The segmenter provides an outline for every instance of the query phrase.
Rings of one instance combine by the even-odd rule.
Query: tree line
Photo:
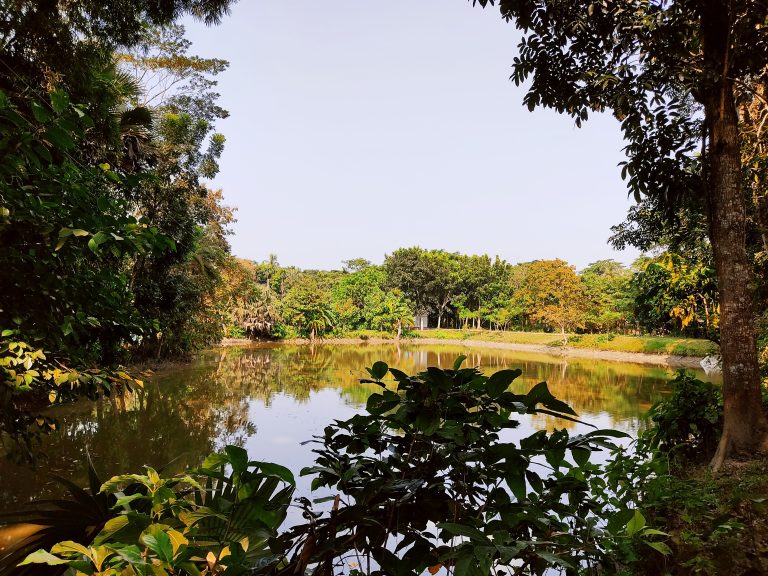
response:
[[[228,336],[282,337],[291,336],[341,336],[362,330],[386,331],[400,336],[404,330],[416,326],[415,316],[425,314],[430,327],[471,329],[640,334],[667,334],[718,339],[719,308],[714,270],[707,263],[668,251],[638,259],[630,268],[610,259],[595,262],[580,271],[563,260],[542,260],[513,264],[496,256],[463,254],[412,247],[399,249],[386,256],[381,266],[361,258],[345,261],[341,270],[329,271],[304,270],[280,266],[276,257],[260,263],[237,259],[225,273],[226,280],[218,297]]]

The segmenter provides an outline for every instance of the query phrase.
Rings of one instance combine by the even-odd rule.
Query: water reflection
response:
[[[20,502],[57,493],[57,486],[46,474],[53,473],[86,484],[85,460],[88,449],[102,476],[166,465],[170,473],[198,463],[208,452],[230,443],[245,445],[255,459],[277,461],[297,471],[312,460],[311,447],[300,445],[334,419],[344,419],[359,411],[375,386],[360,384],[359,379],[367,376],[364,368],[379,359],[410,374],[431,365],[450,367],[458,354],[467,354],[466,364],[491,372],[503,368],[522,368],[523,376],[514,384],[519,392],[545,379],[555,395],[569,403],[586,421],[635,433],[643,424],[642,414],[668,390],[665,383],[674,372],[665,368],[564,358],[492,349],[411,345],[317,346],[263,345],[245,348],[232,348],[207,351],[191,364],[156,375],[141,394],[130,398],[78,404],[50,411],[59,423],[57,432],[44,439],[42,450],[46,455],[35,471],[0,461],[0,510],[14,508]],[[572,426],[569,422],[537,417],[523,425],[526,429]]]

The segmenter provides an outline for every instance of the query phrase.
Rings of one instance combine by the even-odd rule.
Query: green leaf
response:
[[[131,502],[138,499],[146,498],[145,494],[137,493],[127,496],[122,496],[118,498],[113,508],[116,508],[125,506]]]
[[[117,554],[124,560],[133,566],[138,566],[147,565],[140,549],[135,545],[131,545],[116,549]]]
[[[81,544],[73,541],[64,541],[54,545],[51,549],[51,553],[58,554],[75,553],[90,557],[91,553],[89,549]]]
[[[62,150],[67,150],[73,147],[75,143],[70,133],[58,126],[53,125],[48,127],[44,135],[44,139],[51,143],[54,146]]]
[[[490,545],[492,544],[491,540],[484,534],[481,531],[474,527],[462,524],[454,523],[442,523],[437,526],[452,536],[461,536],[469,538],[474,541]]]
[[[625,529],[628,535],[632,536],[639,532],[646,524],[646,520],[640,511],[636,509],[632,517],[627,524]]]
[[[539,557],[553,565],[559,565],[565,568],[573,570],[575,569],[573,565],[567,561],[560,557],[552,553],[545,551],[535,550],[534,553]]]
[[[65,92],[61,90],[56,90],[52,92],[51,91],[50,96],[51,104],[55,112],[60,115],[66,111],[68,107],[70,102],[69,95]]]
[[[44,550],[38,550],[26,556],[25,560],[20,563],[19,566],[31,564],[39,564],[56,565],[67,564],[68,561],[60,558]]]
[[[97,231],[88,242],[88,247],[95,253],[99,251],[100,245],[106,242],[110,238],[107,234],[102,231]]]
[[[541,404],[551,410],[561,413],[577,416],[577,413],[567,404],[554,397],[551,393],[546,382],[540,382],[533,387],[528,393],[525,398],[525,402],[529,409],[534,408],[537,404]]]
[[[582,467],[589,462],[591,452],[589,449],[578,447],[574,447],[570,449],[574,460],[578,466]]]
[[[381,361],[376,361],[370,369],[367,369],[369,373],[374,379],[379,380],[383,379],[386,375],[389,370],[389,368],[387,364]]]
[[[123,514],[110,519],[106,523],[94,540],[94,544],[99,545],[109,540],[117,533],[127,526],[129,525],[129,517]]]
[[[506,481],[515,497],[520,501],[524,500],[527,495],[527,486],[523,469],[518,469],[506,477]]]
[[[43,123],[47,122],[51,119],[51,115],[49,111],[43,106],[39,103],[34,101],[31,103],[31,107],[33,115],[38,122]]]
[[[279,478],[291,486],[295,486],[295,479],[293,473],[286,467],[277,464],[266,462],[254,461],[250,463],[259,467],[262,474]]]
[[[665,556],[668,556],[672,554],[671,548],[666,544],[662,542],[650,542],[646,541],[645,543],[649,546]]]
[[[502,370],[491,375],[486,384],[486,387],[489,395],[493,397],[497,397],[507,390],[512,382],[522,374],[522,372],[519,368],[514,370]]]
[[[467,356],[465,355],[459,355],[454,362],[453,367],[453,371],[458,371],[465,360],[466,360]]]
[[[217,453],[213,453],[206,457],[201,466],[203,470],[213,471],[217,471],[223,466],[229,463],[229,459],[226,454]]]
[[[227,445],[225,448],[225,452],[228,457],[234,473],[241,473],[246,471],[248,466],[248,455],[246,450],[240,447],[232,445]]]
[[[173,546],[169,537],[159,525],[153,525],[148,528],[148,532],[146,532],[142,535],[141,540],[149,549],[156,553],[159,558],[166,562],[170,562],[173,558]]]

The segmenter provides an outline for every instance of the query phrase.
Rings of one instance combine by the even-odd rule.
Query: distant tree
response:
[[[585,288],[574,267],[561,260],[542,260],[532,262],[528,267],[525,283],[520,291],[533,320],[560,331],[565,336],[566,332],[583,326],[587,309]]]
[[[394,330],[398,340],[401,337],[403,328],[414,324],[414,316],[412,306],[397,288],[386,293],[375,305],[371,307],[371,326],[380,330]]]
[[[587,327],[602,332],[616,330],[625,330],[630,320],[631,312],[631,299],[628,286],[632,273],[621,264],[613,260],[601,260],[591,264],[581,271],[580,276],[584,284],[589,301],[590,309],[586,319]]]
[[[348,274],[343,275],[332,290],[333,304],[339,316],[339,320],[343,327],[352,329],[363,328],[370,328],[370,314],[369,310],[371,302],[384,300],[385,273],[380,267],[368,265]]]
[[[343,266],[342,269],[344,272],[353,273],[358,272],[372,265],[370,261],[363,258],[356,258],[342,261]]]
[[[398,287],[408,299],[414,303],[417,313],[432,312],[437,318],[437,327],[440,328],[449,306],[457,294],[457,256],[440,250],[428,251],[417,247],[396,250],[385,258],[384,267],[387,277],[388,287]]]
[[[282,304],[282,314],[287,321],[309,336],[312,341],[333,329],[336,324],[336,318],[331,305],[330,295],[320,284],[316,276],[309,274],[303,274],[286,294]]]

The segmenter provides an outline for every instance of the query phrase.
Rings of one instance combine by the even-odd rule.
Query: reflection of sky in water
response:
[[[202,457],[227,443],[244,444],[252,459],[281,463],[296,474],[299,494],[308,495],[310,479],[297,477],[302,467],[313,463],[312,444],[301,445],[335,419],[345,420],[363,409],[368,395],[377,387],[358,383],[366,374],[364,369],[379,359],[412,375],[431,364],[449,368],[460,353],[468,356],[464,366],[478,366],[487,373],[506,368],[522,368],[523,374],[513,385],[513,391],[523,392],[539,381],[547,381],[553,394],[571,405],[583,420],[602,428],[616,428],[635,434],[644,424],[643,413],[669,390],[666,383],[674,371],[658,367],[561,358],[547,355],[455,346],[421,346],[407,345],[319,346],[262,345],[243,349],[224,349],[205,353],[192,364],[158,374],[148,383],[144,394],[125,403],[108,400],[63,407],[49,412],[59,420],[59,431],[46,439],[41,449],[46,455],[37,472],[0,461],[0,510],[16,507],[12,503],[56,493],[57,488],[42,472],[56,473],[86,485],[85,453],[88,448],[103,478],[117,473],[141,471],[144,465],[159,467],[180,456],[167,470],[174,473],[199,463]],[[545,416],[518,416],[521,426],[509,433],[517,440],[539,429],[568,428],[571,434],[585,433],[593,428]]]

